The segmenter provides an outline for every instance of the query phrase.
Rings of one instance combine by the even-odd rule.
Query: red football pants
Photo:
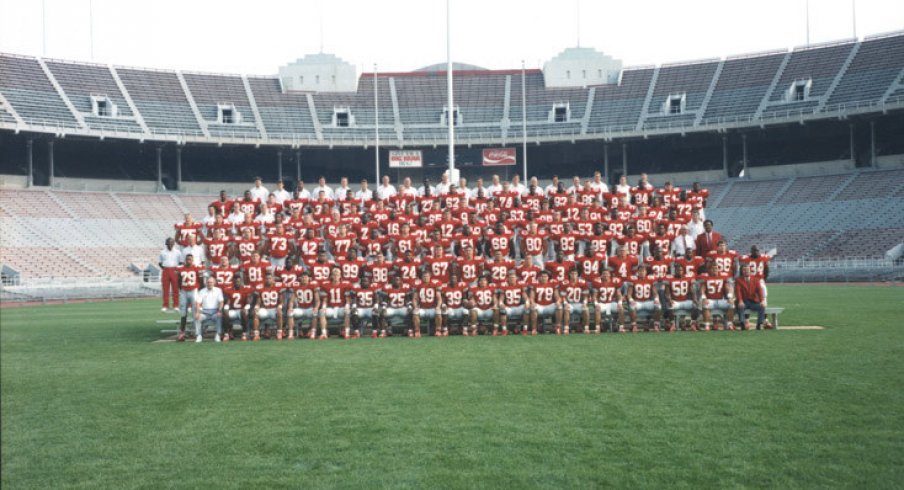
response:
[[[169,306],[167,300],[171,293],[173,308],[179,308],[179,291],[177,279],[177,271],[175,267],[170,268],[164,268],[161,272],[162,293],[163,307],[168,308]]]

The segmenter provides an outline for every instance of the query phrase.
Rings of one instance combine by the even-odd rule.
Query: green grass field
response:
[[[383,339],[241,343],[157,343],[162,315],[156,300],[3,309],[0,330],[2,353],[2,484],[4,488],[116,488],[407,487],[411,488],[538,487],[824,487],[901,488],[904,478],[904,287],[775,286],[770,289],[770,305],[787,307],[782,325],[826,325],[823,331],[732,332],[545,337]]]

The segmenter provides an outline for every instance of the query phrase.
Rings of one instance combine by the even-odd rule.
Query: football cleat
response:
[[[260,338],[260,334],[259,330],[254,332],[253,341],[256,341],[254,342],[260,341],[261,337]]]
[[[280,328],[280,330],[277,330],[276,339],[276,340],[281,341],[283,338],[283,332]]]

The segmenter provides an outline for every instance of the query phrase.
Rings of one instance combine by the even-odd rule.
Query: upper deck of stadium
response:
[[[496,144],[522,139],[522,116],[526,116],[527,135],[532,141],[605,140],[762,126],[818,119],[841,119],[858,114],[881,113],[904,108],[904,31],[799,48],[716,59],[621,69],[616,83],[561,88],[549,86],[542,70],[510,70],[454,70],[457,140],[463,143]],[[387,146],[433,145],[446,141],[446,72],[437,70],[359,75],[354,90],[339,92],[287,90],[278,76],[254,76],[143,69],[0,53],[0,129],[47,133],[190,143],[232,143],[287,146],[367,146],[373,144],[379,126],[380,141]],[[522,115],[522,84],[527,108]]]

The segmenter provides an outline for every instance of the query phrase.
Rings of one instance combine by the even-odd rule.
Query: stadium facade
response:
[[[895,277],[904,235],[904,33],[900,32],[792,49],[656,66],[630,67],[590,49],[567,50],[539,70],[489,70],[459,65],[454,72],[455,108],[446,107],[446,72],[435,68],[401,73],[358,74],[339,58],[319,54],[281,68],[279,75],[269,77],[156,70],[0,54],[0,171],[3,183],[4,276],[39,279],[48,276],[19,255],[33,241],[65,258],[66,277],[134,275],[150,261],[160,237],[169,234],[173,223],[185,209],[201,215],[213,192],[221,187],[238,190],[259,174],[265,181],[348,177],[375,180],[374,151],[379,141],[380,175],[436,178],[446,165],[447,123],[455,124],[458,166],[465,177],[523,174],[522,140],[527,139],[528,174],[544,179],[603,171],[610,182],[646,171],[658,185],[667,175],[679,185],[700,180],[713,189],[710,213],[740,250],[752,243],[775,247],[783,257],[816,269],[822,279],[850,278],[825,273],[823,259],[884,260],[867,278]],[[62,224],[78,235],[86,222],[105,219],[122,226],[104,232],[132,237],[112,247],[118,272],[107,268],[104,260],[58,242],[42,225]],[[513,148],[517,166],[485,167],[483,149]],[[399,150],[420,150],[420,168],[391,168],[390,155]],[[861,243],[864,230],[877,239]],[[149,240],[136,247],[138,236]]]

